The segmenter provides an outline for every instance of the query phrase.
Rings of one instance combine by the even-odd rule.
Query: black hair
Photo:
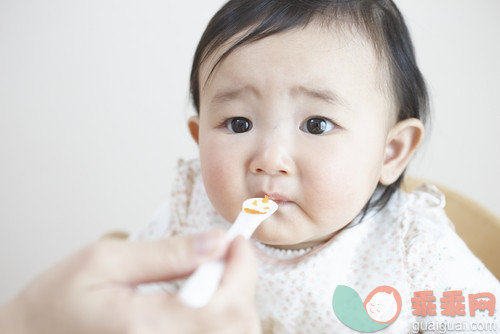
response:
[[[414,117],[425,123],[429,113],[429,99],[424,79],[417,65],[413,46],[408,29],[400,12],[392,0],[230,0],[214,15],[201,38],[194,56],[190,81],[190,91],[195,110],[199,115],[200,105],[200,68],[205,61],[223,46],[227,48],[216,61],[211,70],[210,75],[221,62],[232,52],[239,47],[278,33],[306,26],[313,21],[326,26],[336,25],[342,27],[351,27],[365,34],[388,69],[391,81],[388,85],[395,103],[398,121]],[[372,208],[382,209],[386,205],[394,193],[400,187],[405,172],[391,185],[378,185],[377,190],[362,211],[363,215]],[[230,45],[224,46],[236,36],[240,37]]]

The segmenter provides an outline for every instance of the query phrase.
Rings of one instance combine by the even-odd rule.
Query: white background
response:
[[[172,1],[158,0],[45,0],[0,0],[0,304],[10,298],[35,275],[48,266],[99,237],[104,232],[116,229],[131,231],[145,224],[153,211],[168,196],[174,168],[178,157],[196,157],[196,146],[191,142],[185,124],[190,108],[188,97],[188,77],[195,47],[209,19],[222,4],[222,0]],[[425,177],[461,191],[500,216],[500,204],[496,192],[500,187],[499,127],[500,123],[500,42],[500,2],[496,0],[397,0],[413,35],[420,65],[430,88],[433,110],[432,132],[410,170],[411,174]]]

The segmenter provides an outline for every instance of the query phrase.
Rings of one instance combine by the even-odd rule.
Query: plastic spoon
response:
[[[218,287],[224,271],[225,265],[224,260],[217,260],[202,265],[189,277],[182,287],[179,293],[180,300],[186,305],[195,308],[203,307],[209,302]],[[270,199],[266,198],[252,198],[244,201],[242,208],[236,220],[227,232],[227,237],[229,242],[233,240],[236,236],[241,235],[247,239],[251,236],[263,220],[264,220],[274,213],[278,208],[278,204]]]

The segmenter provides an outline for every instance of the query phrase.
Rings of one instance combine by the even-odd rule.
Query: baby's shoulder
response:
[[[384,210],[377,223],[386,226],[387,230],[392,230],[392,236],[397,238],[393,240],[397,245],[407,270],[416,272],[421,271],[424,266],[437,266],[439,262],[456,252],[468,252],[467,248],[455,231],[453,224],[447,216],[444,209],[446,203],[444,195],[433,185],[422,185],[412,192],[408,193],[401,191],[397,191]]]
[[[445,197],[436,186],[424,184],[419,187],[411,193],[407,193],[400,190],[396,192],[384,211],[391,221],[397,222],[397,226],[400,230],[407,244],[416,238],[420,239],[425,238],[435,241],[450,233],[455,234],[453,224],[448,217],[444,209],[446,202]]]
[[[189,160],[179,159],[177,164],[177,168],[173,182],[170,199],[171,203],[175,206],[174,211],[178,210],[187,211],[191,203],[192,196],[195,191],[197,183],[201,183],[201,171],[200,164],[198,159]]]
[[[401,233],[401,244],[406,271],[410,280],[414,286],[433,288],[446,281],[448,285],[453,282],[462,289],[472,286],[475,281],[483,281],[480,277],[484,276],[485,282],[495,281],[484,266],[474,255],[460,237],[456,234],[453,224],[449,219],[444,211],[445,203],[444,195],[434,186],[425,185],[410,193],[397,192],[400,205],[399,210],[393,210],[392,214],[399,214],[399,226]]]
[[[179,159],[177,163],[177,168],[174,182],[174,186],[177,186],[182,188],[191,189],[194,185],[197,178],[201,176],[201,170],[200,163],[198,159],[194,159],[190,160]]]

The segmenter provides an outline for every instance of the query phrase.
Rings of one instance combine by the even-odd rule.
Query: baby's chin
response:
[[[327,242],[338,232],[336,231],[327,235],[316,238],[305,239],[303,237],[305,233],[296,232],[294,233],[288,228],[279,228],[275,222],[265,220],[262,224],[254,233],[253,238],[266,245],[274,248],[288,250],[304,250],[314,248]]]
[[[319,245],[324,242],[318,241],[313,241],[299,240],[290,236],[282,235],[275,233],[266,233],[266,231],[259,228],[253,235],[253,238],[262,243],[270,247],[279,249],[288,250],[296,250],[309,249]]]

